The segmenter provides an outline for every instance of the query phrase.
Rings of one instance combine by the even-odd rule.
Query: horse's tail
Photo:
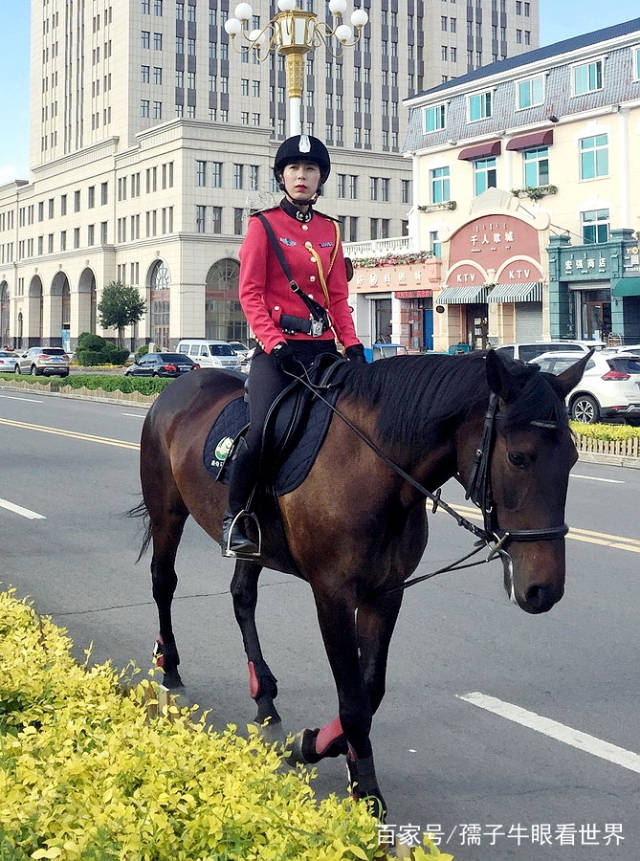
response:
[[[126,512],[128,517],[143,517],[144,533],[142,544],[136,561],[136,565],[145,553],[148,548],[152,538],[152,531],[151,522],[148,509],[144,501],[141,501],[138,505]]]

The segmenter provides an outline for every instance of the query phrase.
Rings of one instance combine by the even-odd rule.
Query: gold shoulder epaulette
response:
[[[270,207],[261,208],[255,209],[251,209],[249,213],[250,217],[258,214],[259,213],[271,211],[279,209],[279,206],[272,206]]]
[[[338,223],[342,225],[342,219],[332,216],[314,209],[314,213],[321,216]]]

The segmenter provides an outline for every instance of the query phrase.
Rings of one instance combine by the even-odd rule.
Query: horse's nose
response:
[[[562,592],[558,595],[556,590],[551,586],[533,583],[529,586],[525,593],[525,603],[523,607],[528,613],[536,614],[546,612],[561,598]]]

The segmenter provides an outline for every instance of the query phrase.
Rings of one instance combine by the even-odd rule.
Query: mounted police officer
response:
[[[247,320],[258,342],[252,361],[248,388],[250,427],[236,447],[229,492],[229,507],[223,518],[222,551],[225,556],[251,557],[257,555],[259,547],[245,534],[243,512],[256,479],[264,419],[274,399],[291,381],[291,374],[298,374],[323,352],[337,354],[334,333],[345,348],[346,357],[354,362],[365,363],[364,349],[356,334],[348,301],[347,275],[337,220],[316,211],[312,208],[330,172],[330,156],[324,144],[314,136],[298,135],[285,140],[277,151],[273,171],[284,196],[279,206],[251,216],[240,254],[239,298]]]

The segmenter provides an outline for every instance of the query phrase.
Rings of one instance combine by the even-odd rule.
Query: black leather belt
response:
[[[285,334],[292,334],[301,333],[316,337],[320,336],[329,329],[329,323],[325,316],[324,320],[319,321],[309,318],[303,318],[291,315],[282,314],[280,318],[279,325]]]

